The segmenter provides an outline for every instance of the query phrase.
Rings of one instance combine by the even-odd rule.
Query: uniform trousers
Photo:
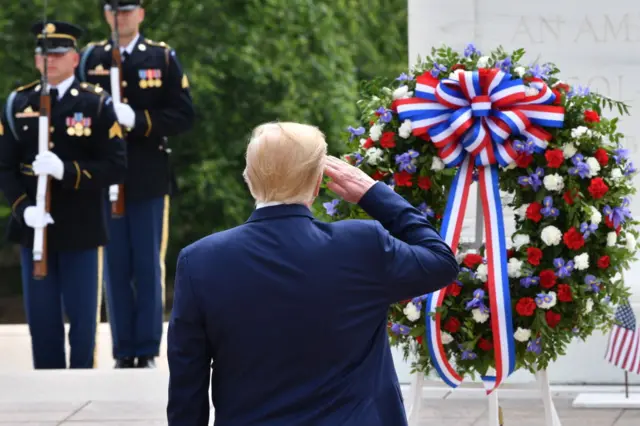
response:
[[[64,313],[68,319],[69,324],[70,368],[95,368],[96,333],[99,320],[99,310],[102,292],[103,257],[102,248],[72,251],[49,252],[47,260],[47,276],[38,280],[33,278],[33,262],[32,249],[21,247],[21,265],[24,303],[31,339],[33,365],[35,369],[65,369],[67,365],[65,342]]]
[[[111,325],[113,344],[113,357],[117,359],[128,357],[154,357],[159,355],[163,329],[163,316],[165,297],[165,260],[168,238],[169,208],[169,195],[146,200],[126,201],[124,217],[112,218],[109,210],[109,242],[105,251],[107,270],[105,277],[106,296],[109,319]]]

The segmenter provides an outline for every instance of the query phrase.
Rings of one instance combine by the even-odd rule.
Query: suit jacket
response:
[[[308,208],[301,205],[280,205],[257,209],[245,224],[204,238],[185,248],[179,254],[175,285],[174,303],[168,330],[168,356],[170,379],[167,413],[170,426],[206,426],[209,418],[208,387],[210,383],[216,426],[401,426],[407,424],[402,397],[388,341],[387,312],[390,304],[435,291],[451,283],[458,274],[459,267],[451,250],[423,214],[383,183],[376,183],[362,198],[360,205],[374,220],[349,220],[327,223],[316,220]]]

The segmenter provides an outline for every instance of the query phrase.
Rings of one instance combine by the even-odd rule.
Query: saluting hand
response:
[[[325,166],[325,175],[331,178],[331,181],[327,183],[327,187],[346,201],[352,203],[358,203],[362,197],[376,182],[374,179],[358,168],[351,165],[344,161],[332,156],[327,156]]]

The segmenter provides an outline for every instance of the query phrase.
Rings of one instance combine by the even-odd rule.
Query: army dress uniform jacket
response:
[[[145,38],[140,34],[130,56],[122,55],[122,78],[121,101],[128,104],[135,112],[135,124],[133,129],[126,129],[128,165],[127,175],[124,184],[125,200],[139,200],[160,197],[171,193],[175,184],[166,149],[168,145],[168,138],[183,133],[191,128],[194,118],[194,110],[187,77],[184,73],[173,49],[164,43],[158,43]],[[92,42],[83,49],[77,73],[79,79],[103,88],[111,94],[110,72],[112,61],[112,41]]]
[[[75,79],[60,100],[51,98],[50,144],[49,149],[63,161],[64,171],[62,180],[50,177],[50,213],[55,223],[47,226],[47,246],[50,251],[92,249],[106,244],[108,238],[105,213],[105,193],[108,186],[123,181],[126,168],[126,150],[121,128],[117,120],[111,99],[103,90]],[[13,92],[4,109],[0,126],[0,188],[11,206],[12,212],[8,229],[8,239],[29,248],[33,246],[33,230],[24,223],[23,214],[26,207],[36,204],[36,197],[38,176],[34,174],[31,165],[38,153],[39,111],[41,85],[36,81]]]

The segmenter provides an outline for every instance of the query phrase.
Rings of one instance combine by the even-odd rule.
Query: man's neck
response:
[[[139,32],[136,32],[129,36],[126,36],[120,35],[119,43],[121,48],[124,48],[130,44],[139,34]]]
[[[54,87],[59,85],[61,83],[73,76],[75,74],[72,72],[68,74],[57,79],[49,79],[48,84],[49,82],[49,85]]]

